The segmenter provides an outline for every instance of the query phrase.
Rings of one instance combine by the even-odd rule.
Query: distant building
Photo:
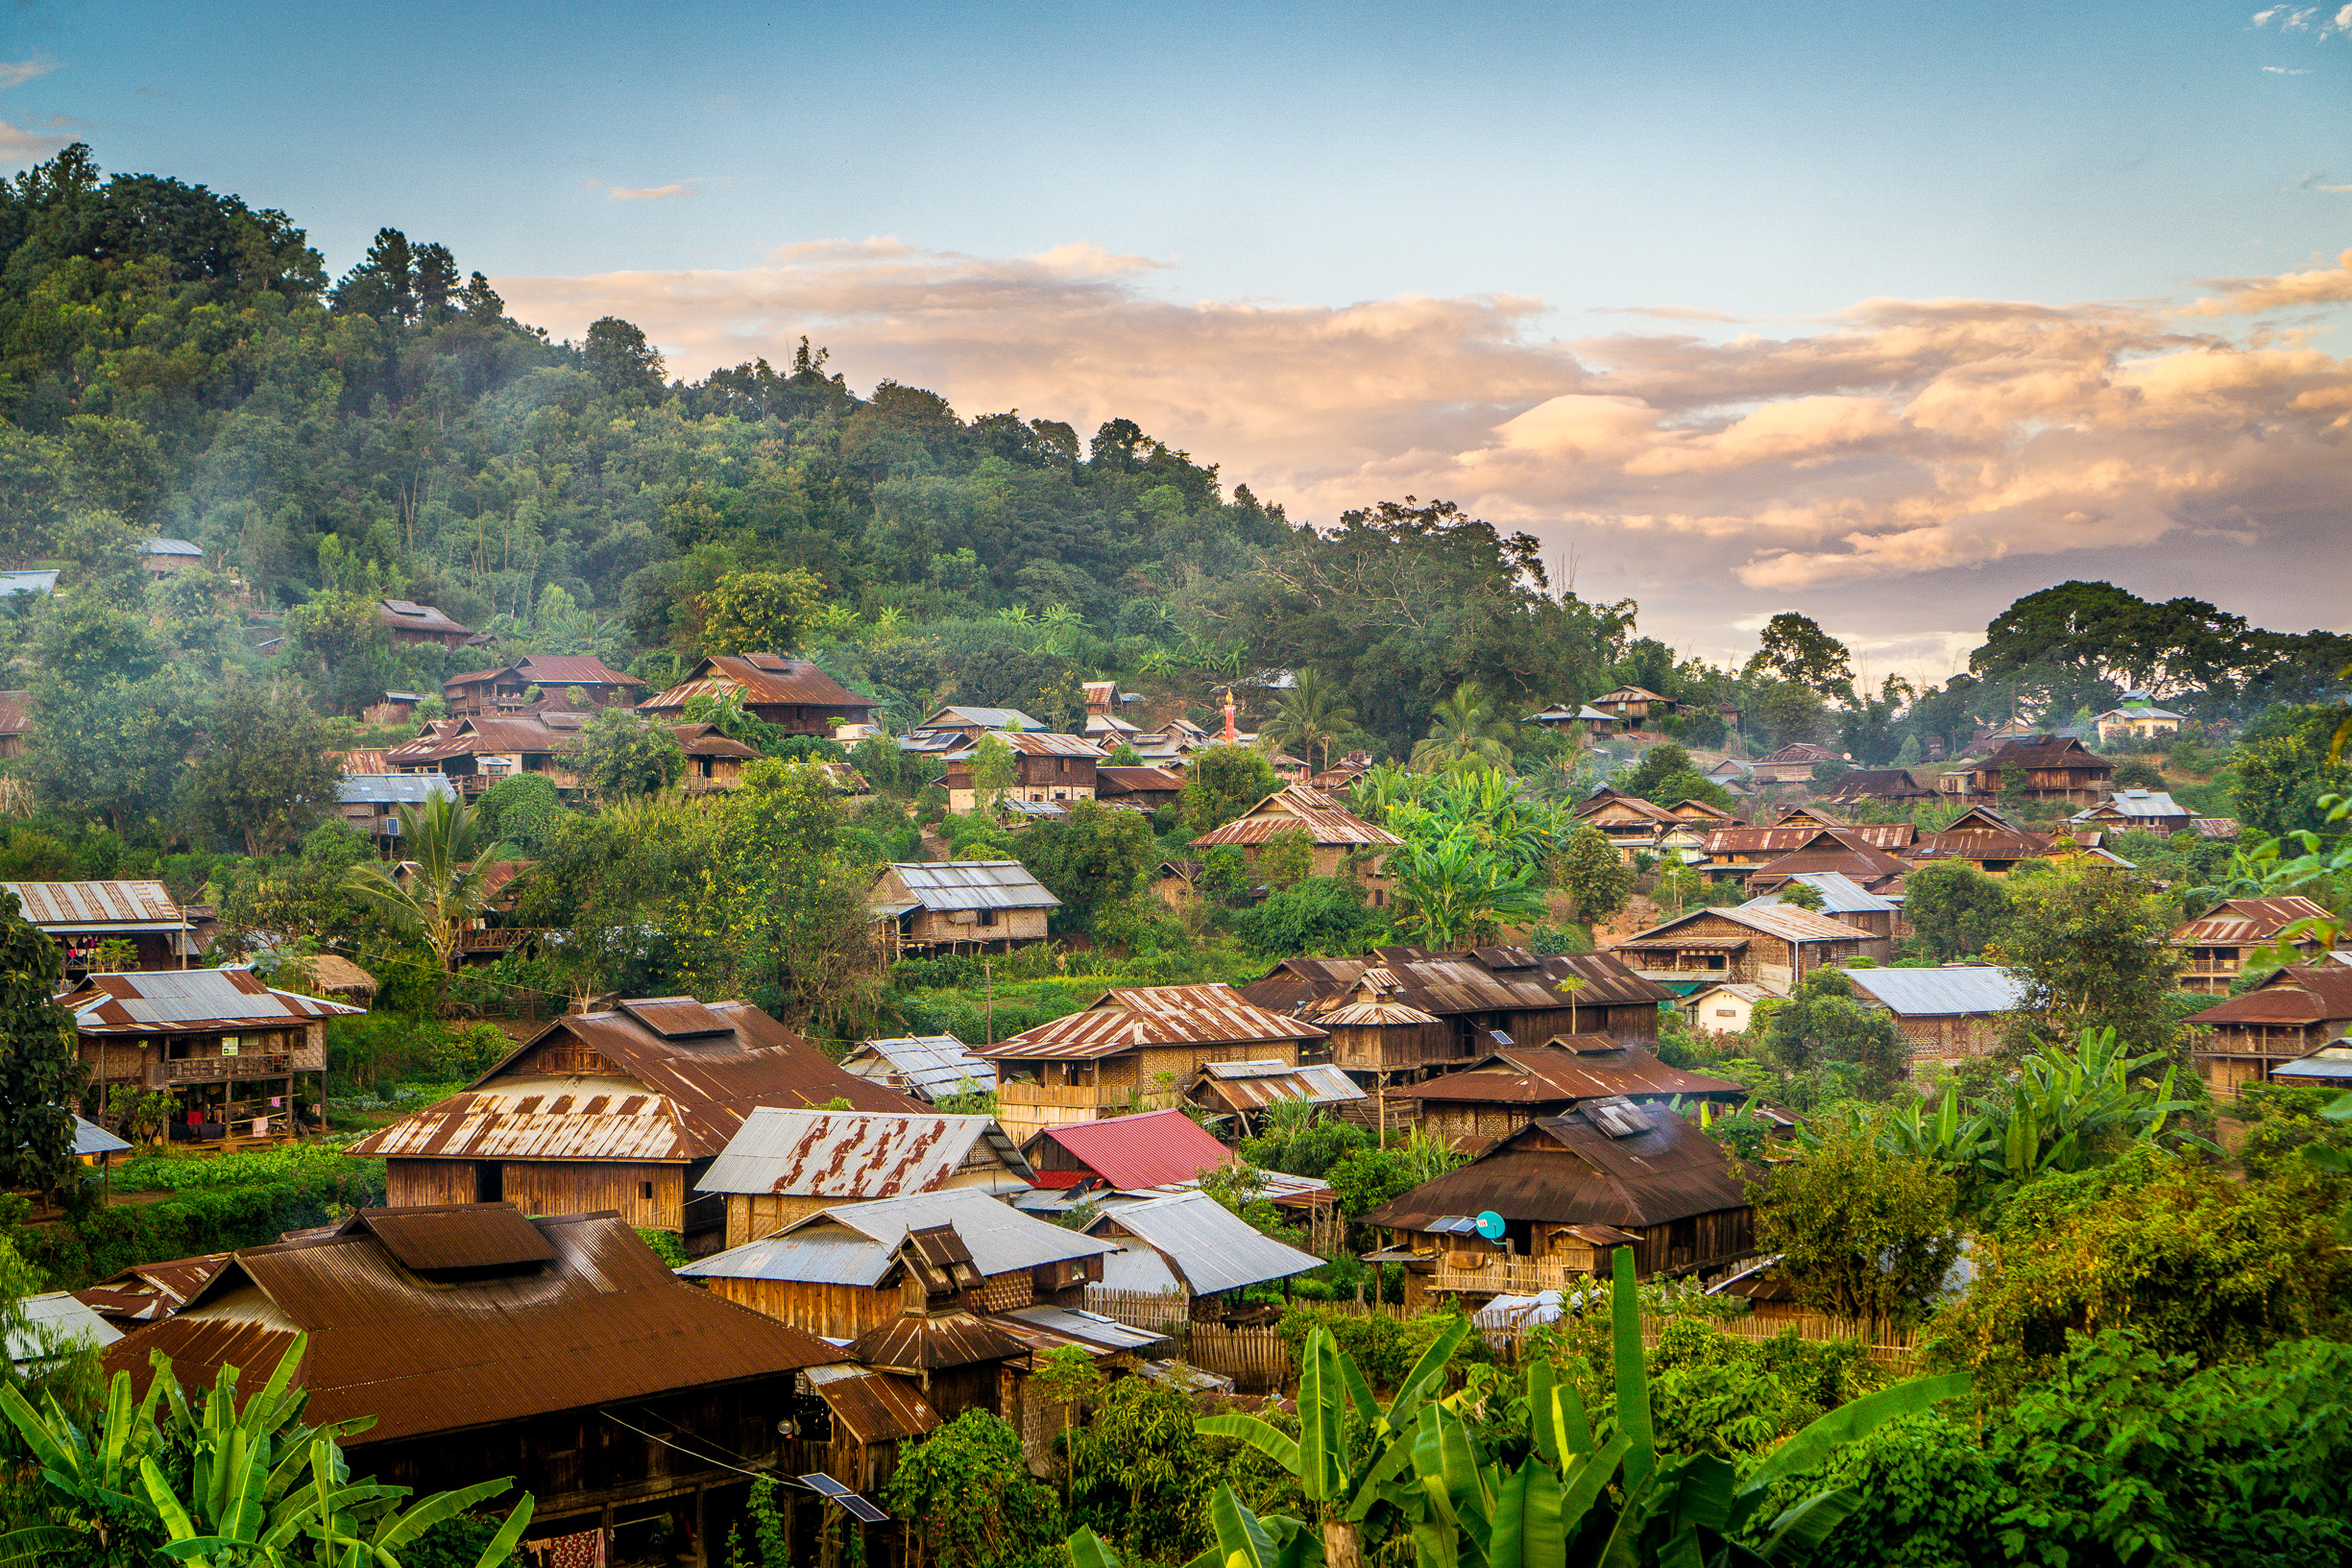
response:
[[[69,981],[97,968],[100,948],[108,942],[128,942],[135,952],[132,962],[110,962],[106,969],[151,971],[184,969],[197,951],[185,912],[159,880],[0,882],[0,888],[16,896],[22,917],[54,940],[61,952],[64,976]]]
[[[2230,899],[2174,930],[2170,941],[2184,952],[2187,961],[2178,982],[2180,990],[2200,994],[2225,996],[2258,950],[2276,942],[2282,930],[2300,922],[2329,920],[2329,912],[2316,902],[2300,896]],[[2307,955],[2316,954],[2321,944],[2308,933],[2294,944]]]
[[[395,645],[405,646],[430,642],[445,647],[454,647],[471,639],[475,634],[434,607],[400,599],[377,601],[377,620],[386,627]]]
[[[546,696],[578,693],[588,707],[621,706],[647,684],[612,667],[593,656],[533,654],[500,666],[457,674],[442,682],[449,714],[459,716],[525,706],[535,700],[529,694],[534,687]]]
[[[192,568],[201,568],[204,563],[204,552],[199,546],[189,542],[173,539],[152,538],[143,542],[140,547],[142,568],[153,578],[160,578]]]
[[[1678,713],[1681,704],[1637,686],[1626,685],[1593,699],[1589,708],[1612,715],[1618,730],[1625,732],[1640,731],[1650,726],[1652,721]]]
[[[1647,1050],[1628,1047],[1607,1035],[1556,1036],[1543,1045],[1506,1047],[1459,1071],[1391,1091],[1393,1098],[1418,1108],[1420,1130],[1472,1151],[1482,1150],[1541,1118],[1561,1115],[1585,1101],[1620,1098],[1636,1103],[1706,1100],[1733,1107],[1749,1098],[1749,1091],[1737,1083],[1669,1068]]]
[[[1612,945],[1608,951],[1644,977],[1671,988],[1681,985],[1687,991],[1726,980],[1758,984],[1782,995],[1792,994],[1807,973],[1859,954],[1867,934],[1829,917],[1791,905],[1759,905],[1694,909]]]
[[[399,812],[400,806],[419,807],[435,796],[454,796],[456,785],[439,773],[345,774],[340,782],[336,817],[373,838],[388,855],[398,850],[401,828]]]
[[[2007,970],[1980,965],[1952,965],[1936,968],[1853,968],[1845,973],[1861,1003],[1889,1012],[1911,1051],[1914,1070],[1923,1065],[1955,1066],[1968,1058],[1991,1055],[1999,1042],[2003,1016],[2024,1003],[2025,984]]]
[[[2275,1070],[2352,1033],[2352,964],[2329,961],[2286,966],[2256,986],[2182,1021],[2209,1031],[2192,1049],[2192,1059],[2201,1079],[2217,1097],[2233,1098],[2247,1084],[2268,1078]]]
[[[1753,1018],[1756,1003],[1774,995],[1761,986],[1745,982],[1721,982],[1702,987],[1684,1000],[1681,1008],[1695,1031],[1730,1035],[1744,1034]]]
[[[1062,903],[1015,859],[892,863],[884,867],[869,894],[869,907],[893,953],[949,951],[1000,952],[1047,939],[1048,913]]]
[[[638,704],[638,712],[668,724],[686,722],[685,706],[696,696],[740,694],[743,711],[789,735],[831,736],[837,725],[870,723],[874,703],[847,689],[812,662],[766,653],[706,657],[696,663],[683,683]]]
[[[1807,742],[1799,742],[1782,747],[1755,760],[1751,765],[1753,780],[1758,784],[1811,784],[1813,767],[1824,762],[1843,762],[1844,759],[1837,753],[1824,746]]]
[[[2097,740],[2104,745],[2122,740],[2151,740],[2176,735],[2186,721],[2182,715],[2161,709],[2145,692],[2134,691],[2124,693],[2118,708],[2098,715],[2095,721]]]
[[[1318,877],[1350,876],[1366,888],[1370,905],[1384,908],[1391,898],[1386,853],[1404,844],[1399,836],[1350,812],[1338,798],[1295,783],[1264,798],[1243,815],[1192,840],[1189,847],[1203,852],[1225,846],[1240,848],[1246,864],[1254,868],[1271,841],[1284,832],[1303,835],[1309,848],[1309,873]]]
[[[1102,752],[1090,738],[1046,731],[993,734],[993,738],[1012,752],[1014,775],[999,798],[1009,802],[1049,803],[1095,799]],[[981,742],[972,742],[945,753],[946,774],[935,781],[947,791],[950,810],[968,813],[979,808],[981,793],[975,768]]]
[[[995,1065],[979,1056],[953,1034],[872,1039],[862,1043],[842,1061],[843,1070],[929,1105],[961,1096],[992,1094],[998,1084]]]

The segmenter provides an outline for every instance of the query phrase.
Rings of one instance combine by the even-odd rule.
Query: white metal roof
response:
[[[846,1072],[882,1080],[900,1079],[927,1100],[966,1093],[994,1091],[999,1081],[995,1064],[972,1052],[961,1041],[951,1035],[884,1038],[868,1040],[842,1064]]]
[[[2025,996],[2025,983],[2006,970],[1986,966],[1950,966],[1937,968],[1860,968],[1844,972],[1859,992],[1900,1015],[1924,1016],[1986,1014],[2010,1010],[2018,1005]]]
[[[131,1144],[106,1129],[76,1115],[74,1154],[78,1157],[123,1151],[133,1147]]]
[[[6,1337],[10,1360],[22,1364],[71,1352],[81,1347],[102,1348],[125,1338],[121,1331],[69,1292],[59,1291],[27,1296],[20,1302],[24,1324]]]
[[[142,552],[149,555],[164,555],[201,558],[204,552],[200,546],[186,541],[167,538],[152,538],[144,541],[141,546]]]
[[[438,774],[356,774],[344,776],[339,783],[339,801],[344,804],[420,804],[435,796],[455,796],[455,786],[448,777]]]
[[[1139,1242],[1155,1252],[1195,1295],[1204,1295],[1307,1272],[1322,1266],[1323,1260],[1266,1237],[1205,1194],[1192,1193],[1120,1208],[1096,1219],[1090,1231],[1115,1224],[1136,1239],[1126,1245],[1131,1253]],[[1106,1260],[1105,1286],[1111,1286],[1121,1259]]]
[[[690,1264],[676,1272],[686,1277],[726,1277],[875,1287],[887,1276],[891,1262],[909,1230],[952,1223],[983,1276],[1111,1252],[1111,1244],[1031,1217],[978,1191],[952,1189],[909,1197],[837,1205],[811,1216],[775,1234]]]
[[[879,1200],[935,1191],[952,1184],[982,1191],[1021,1191],[1030,1185],[1031,1167],[993,1118],[982,1115],[903,1114],[760,1107],[752,1110],[696,1186],[698,1192]],[[984,1140],[1004,1164],[961,1173],[963,1163]]]
[[[1893,912],[1901,906],[1894,901],[1870,893],[1843,874],[1834,872],[1813,872],[1793,875],[1789,880],[1815,887],[1823,894],[1822,913]],[[1782,901],[1776,891],[1748,902],[1742,908],[1777,905]]]
[[[894,863],[889,866],[921,906],[934,910],[1059,907],[1060,901],[1048,891],[1025,866],[1015,860],[970,860],[964,861]]]
[[[0,571],[0,596],[25,592],[44,594],[54,592],[60,573],[59,569]]]

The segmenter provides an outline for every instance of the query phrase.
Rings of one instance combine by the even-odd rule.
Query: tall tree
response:
[[[1053,914],[1055,926],[1093,934],[1101,914],[1134,898],[1144,888],[1146,877],[1160,857],[1147,819],[1131,811],[1115,811],[1093,801],[1072,801],[1065,819],[1041,821],[1017,835],[1018,858],[1063,905]]]
[[[1782,1268],[1796,1287],[1801,1304],[1825,1314],[1879,1328],[1906,1326],[1927,1315],[1961,1247],[1956,1220],[1957,1184],[1951,1171],[1935,1160],[1891,1154],[1859,1129],[1836,1129],[1796,1160],[1776,1167],[1770,1183],[1750,1189],[1763,1243],[1782,1253]]]
[[[584,724],[574,744],[561,754],[584,785],[607,804],[667,788],[683,777],[687,760],[676,736],[666,726],[642,718],[627,709],[600,709]]]
[[[1193,754],[1179,802],[1185,831],[1197,836],[1234,819],[1280,787],[1281,781],[1262,754],[1242,747],[1211,746]]]
[[[72,1018],[57,1001],[62,960],[56,943],[23,917],[15,893],[0,888],[0,1189],[50,1190],[72,1178],[75,1169],[73,1106],[85,1079]]]
[[[278,855],[318,822],[338,799],[342,770],[327,758],[330,735],[291,681],[279,681],[232,685],[213,700],[203,723],[203,754],[186,777],[190,800],[201,816],[218,830],[238,835],[250,856]]]
[[[1568,838],[1560,857],[1559,883],[1575,899],[1580,919],[1589,924],[1605,921],[1621,911],[1630,900],[1636,880],[1632,867],[1625,862],[1619,851],[1595,828],[1588,823],[1579,825]]]
[[[1328,769],[1332,747],[1346,743],[1356,735],[1355,712],[1342,689],[1321,672],[1311,667],[1297,671],[1291,688],[1275,693],[1275,716],[1261,730],[1262,737],[1312,759],[1320,752],[1322,768]]]
[[[1515,736],[1515,726],[1503,714],[1485,689],[1476,682],[1463,682],[1450,697],[1436,704],[1428,736],[1413,747],[1412,765],[1420,770],[1439,771],[1466,768],[1508,768],[1513,757],[1511,742]]]
[[[350,891],[383,916],[389,924],[422,941],[430,951],[444,978],[450,969],[464,931],[485,913],[495,893],[488,878],[493,867],[512,855],[511,847],[481,832],[478,816],[463,799],[453,794],[434,794],[422,803],[399,808],[402,852],[408,861],[408,874],[402,880],[373,859],[353,865],[345,877]]]
[[[740,572],[725,574],[701,599],[703,651],[710,655],[789,652],[798,645],[803,628],[824,604],[824,584],[800,567],[782,571]]]
[[[1825,697],[1846,699],[1852,696],[1853,672],[1848,649],[1809,617],[1795,612],[1782,612],[1772,616],[1759,638],[1759,648],[1743,671],[1743,678],[1752,681],[1776,680],[1798,683]]]
[[[2018,1055],[2042,1043],[2073,1041],[2081,1031],[2112,1029],[2131,1051],[2164,1050],[2174,1045],[2173,1016],[2166,1005],[2186,956],[2168,940],[2177,919],[2172,905],[2134,872],[2085,861],[2009,882],[2014,913],[2008,929],[1992,943],[1987,955],[2015,972],[2025,985],[2025,997],[2011,1020],[2003,1049]]]

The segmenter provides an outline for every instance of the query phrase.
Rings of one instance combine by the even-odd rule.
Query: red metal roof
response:
[[[1137,1190],[1191,1180],[1203,1170],[1221,1168],[1234,1161],[1234,1152],[1178,1110],[1167,1110],[1045,1128],[1035,1138],[1054,1143],[1115,1189]],[[1041,1180],[1055,1173],[1040,1171]]]

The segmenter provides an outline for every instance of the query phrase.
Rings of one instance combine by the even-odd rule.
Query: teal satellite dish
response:
[[[1490,1241],[1499,1241],[1504,1235],[1505,1223],[1501,1216],[1493,1211],[1486,1211],[1477,1216],[1475,1223],[1478,1234]]]

